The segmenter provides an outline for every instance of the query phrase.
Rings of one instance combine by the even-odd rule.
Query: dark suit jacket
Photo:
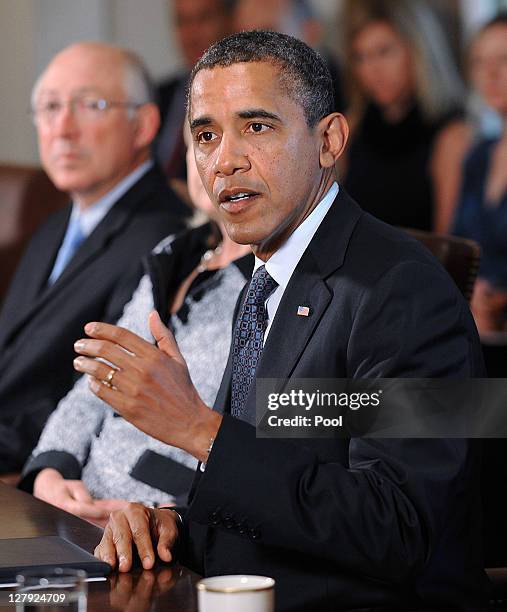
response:
[[[186,89],[189,73],[184,72],[160,83],[157,89],[157,102],[161,117],[161,126],[153,145],[155,157],[168,177],[182,179],[186,178],[186,165],[185,161],[186,149],[183,134],[183,127],[186,111]]]
[[[55,214],[44,224],[32,239],[17,270],[0,315],[0,472],[19,470],[37,441],[46,419],[73,384],[75,375],[72,364],[74,341],[84,335],[83,325],[90,320],[117,321],[137,284],[142,272],[141,257],[165,236],[183,228],[183,215],[188,214],[185,206],[167,186],[165,179],[156,168],[149,171],[117,202],[81,246],[62,274],[51,287],[46,283],[65,232],[70,214],[70,207]]]
[[[198,474],[184,522],[180,553],[184,562],[206,575],[239,573],[269,575],[276,579],[277,610],[329,610],[399,605],[404,611],[417,604],[470,603],[484,585],[480,547],[480,520],[477,502],[477,449],[466,440],[366,439],[256,440],[254,426],[225,415],[204,473]],[[483,375],[482,360],[476,331],[466,303],[442,267],[422,246],[403,234],[366,214],[341,190],[298,265],[283,296],[269,334],[256,377],[303,378],[466,377]],[[215,407],[228,412],[231,365],[229,361]],[[310,317],[295,316],[299,305],[311,306]],[[253,391],[246,402],[255,414]]]

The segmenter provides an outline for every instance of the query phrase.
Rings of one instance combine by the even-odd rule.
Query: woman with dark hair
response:
[[[472,39],[469,56],[470,76],[475,89],[487,105],[498,113],[502,120],[503,130],[500,137],[478,141],[468,154],[464,167],[462,188],[455,219],[454,233],[476,240],[481,246],[482,253],[478,279],[475,284],[471,305],[473,314],[480,333],[488,377],[507,377],[507,123],[507,14],[503,13],[485,24]],[[483,440],[481,482],[483,504],[484,552],[486,567],[506,566],[507,560],[506,545],[507,539],[507,527],[505,519],[507,508],[502,490],[498,485],[507,478],[507,449],[506,440],[502,438]]]
[[[364,209],[390,224],[427,230],[446,231],[449,225],[459,186],[461,161],[468,143],[468,128],[462,119],[463,89],[446,40],[436,19],[427,7],[415,0],[394,2],[387,0],[352,0],[346,4],[344,16],[346,58],[351,138],[345,170],[345,187]]]
[[[482,247],[481,265],[472,300],[472,309],[477,326],[485,340],[488,334],[507,330],[507,39],[507,14],[501,14],[482,27],[472,42],[470,52],[470,74],[475,88],[487,105],[499,114],[503,122],[503,132],[499,138],[479,141],[471,150],[465,162],[463,184],[454,224],[454,233],[476,240]]]

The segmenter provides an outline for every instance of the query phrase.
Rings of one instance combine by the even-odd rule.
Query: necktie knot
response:
[[[255,324],[256,321],[262,319],[264,325],[267,323],[267,319],[265,303],[268,298],[279,284],[269,275],[264,265],[258,268],[252,277],[247,293],[245,304],[246,310],[250,315],[250,321]]]

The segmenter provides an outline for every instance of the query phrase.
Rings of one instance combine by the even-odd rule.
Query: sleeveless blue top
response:
[[[482,251],[479,275],[486,279],[496,287],[507,290],[507,188],[498,202],[492,203],[485,202],[485,188],[492,155],[497,140],[485,140],[478,143],[470,152],[465,162],[461,194],[455,217],[453,233],[457,235],[473,239],[480,244]]]

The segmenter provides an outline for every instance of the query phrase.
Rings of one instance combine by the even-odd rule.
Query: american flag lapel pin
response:
[[[303,306],[299,305],[297,311],[297,315],[300,316],[308,317],[310,313],[310,308],[307,306]]]

